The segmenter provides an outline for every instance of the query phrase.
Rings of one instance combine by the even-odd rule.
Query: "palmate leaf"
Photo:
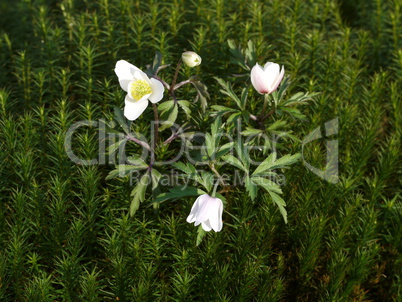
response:
[[[212,156],[212,160],[216,160],[218,159],[227,153],[231,150],[233,149],[234,143],[235,142],[229,142],[219,147],[218,150],[215,150]]]
[[[241,161],[232,155],[227,155],[223,157],[223,160],[227,163],[236,167],[247,173],[248,173],[248,171]]]
[[[186,164],[182,162],[176,162],[172,164],[173,167],[179,170],[180,170],[185,173],[190,177],[192,175],[198,174],[197,170],[195,169],[194,165],[192,165],[188,163]]]
[[[276,152],[274,152],[260,164],[253,173],[253,176],[257,175],[262,174],[271,170],[279,168],[285,168],[290,165],[294,163],[300,158],[301,154],[299,153],[292,155],[287,154],[279,159],[276,159]]]

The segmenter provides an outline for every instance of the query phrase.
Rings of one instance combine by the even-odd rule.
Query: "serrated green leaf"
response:
[[[238,97],[234,92],[232,87],[230,83],[226,82],[222,79],[217,77],[215,77],[215,79],[222,88],[220,91],[221,92],[226,95],[230,97],[233,101],[234,100],[237,105],[241,110],[242,108],[241,100]]]
[[[154,168],[153,167],[150,173],[152,182],[152,190],[154,190],[158,187],[159,181],[160,180],[162,176],[161,173]]]
[[[228,152],[233,148],[234,142],[230,142],[225,144],[220,147],[219,147],[218,151],[213,153],[212,159],[214,160],[218,159],[224,155]]]
[[[212,122],[211,129],[211,133],[212,137],[216,137],[221,131],[222,124],[221,117],[217,117],[214,122],[213,124]]]
[[[218,105],[214,105],[210,107],[213,108],[211,109],[218,111],[219,113],[226,114],[232,112],[238,112],[238,110],[237,109],[233,109],[228,107]]]
[[[285,222],[286,224],[287,222],[287,213],[286,208],[285,210],[286,205],[285,201],[277,194],[273,192],[269,191],[268,191],[273,201],[278,207],[282,215]]]
[[[181,162],[176,162],[172,164],[173,167],[184,172],[185,173],[189,175],[196,174],[197,174],[197,170],[195,169],[194,165],[190,165],[189,163],[185,164]]]
[[[131,195],[133,198],[130,207],[130,216],[133,216],[138,209],[141,202],[145,201],[145,193],[149,183],[149,174],[148,172],[143,175],[138,183],[134,189],[132,190]]]
[[[168,101],[165,101],[159,104],[157,108],[158,110],[158,111],[162,112],[172,109],[174,105],[174,101],[172,100]]]
[[[267,129],[273,131],[271,130],[275,130],[286,125],[286,121],[280,120],[278,120],[276,121],[267,128]]]
[[[247,169],[246,168],[239,159],[238,159],[232,155],[227,155],[222,158],[225,162],[234,166],[242,170],[247,173],[248,173]]]
[[[191,115],[190,102],[182,100],[178,101],[179,106],[180,106],[188,117]]]
[[[242,131],[241,134],[241,135],[245,136],[249,136],[256,135],[263,133],[263,130],[259,129],[249,128],[251,127],[246,127],[246,130]]]
[[[203,170],[200,173],[200,178],[198,182],[206,189],[206,191],[210,192],[214,183],[214,174],[211,173]]]
[[[246,106],[248,94],[248,88],[243,88],[240,100],[241,100],[240,105],[241,103],[241,110],[244,110]]]
[[[162,193],[157,196],[155,200],[152,201],[153,203],[158,202],[160,203],[170,199],[175,199],[190,196],[198,196],[207,193],[202,190],[194,187],[188,186],[180,186],[173,188],[169,189],[169,192]]]
[[[106,180],[109,180],[116,177],[123,177],[135,171],[142,170],[148,168],[148,166],[146,165],[137,166],[131,165],[118,165],[117,168],[109,172],[108,177],[107,175]]]
[[[230,51],[233,56],[230,60],[231,62],[239,65],[244,69],[249,70],[249,68],[245,63],[245,58],[243,54],[240,49],[236,46],[233,40],[229,39],[228,42],[229,49]]]
[[[228,118],[227,123],[228,124],[230,124],[236,122],[239,117],[241,116],[241,112],[238,112],[233,114]]]
[[[249,194],[249,197],[252,199],[250,200],[254,200],[257,195],[258,188],[256,184],[252,182],[250,178],[247,175],[245,178],[245,185],[246,189]]]
[[[280,107],[277,109],[277,113],[280,115],[284,114],[282,113],[286,113],[288,114],[292,117],[303,121],[307,120],[306,116],[300,112],[300,110],[296,108]]]
[[[279,185],[270,180],[266,178],[257,176],[253,176],[251,179],[252,182],[258,185],[263,188],[269,192],[274,192],[280,194],[282,194],[282,190],[281,190]]]
[[[202,111],[205,112],[207,105],[207,100],[210,97],[208,91],[207,86],[205,85],[201,82],[197,80],[192,80],[191,83],[193,84],[197,91],[197,98],[200,99]]]
[[[276,152],[273,152],[258,166],[252,174],[252,175],[256,175],[264,172],[270,170],[274,163],[276,159]]]
[[[206,132],[205,139],[205,144],[207,153],[210,158],[211,158],[213,153],[214,153],[215,149],[215,141],[212,137],[211,134],[207,133]]]
[[[270,169],[283,168],[292,164],[298,161],[301,156],[301,154],[299,153],[295,153],[297,154],[291,155],[288,154],[275,161],[274,165]]]

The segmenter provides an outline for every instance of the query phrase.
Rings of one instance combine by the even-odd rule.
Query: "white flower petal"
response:
[[[213,209],[211,209],[211,214],[209,218],[210,224],[212,228],[215,232],[219,232],[222,228],[222,215],[223,205],[222,201],[218,198],[214,198],[213,201]]]
[[[222,216],[223,212],[223,204],[221,200],[220,200],[218,212],[218,224],[217,229],[213,229],[217,232],[221,231],[223,226]]]
[[[264,82],[265,75],[263,70],[261,66],[257,64],[252,68],[251,73],[251,81],[253,86],[256,90],[257,92],[261,94],[268,93],[268,91],[269,87],[266,87],[265,80]]]
[[[212,203],[211,198],[208,194],[204,194],[200,196],[200,208],[198,212],[196,223],[198,224],[204,222],[209,219],[210,215],[212,206],[213,208],[213,201]]]
[[[147,108],[148,104],[148,100],[144,98],[143,98],[139,101],[135,101],[128,96],[126,96],[125,100],[124,115],[127,119],[132,121],[133,120],[137,119],[144,111]]]
[[[271,62],[267,62],[263,69],[258,63],[252,68],[250,76],[252,84],[257,91],[261,94],[269,94],[276,90],[283,78],[284,74],[284,66],[281,71],[279,64]]]
[[[124,60],[119,60],[116,64],[114,71],[118,77],[118,78],[121,88],[127,92],[128,86],[129,83],[133,80],[135,71],[140,69],[135,66],[131,64]]]
[[[194,226],[202,225],[202,227],[205,231],[209,231],[212,229],[217,232],[221,231],[222,227],[222,217],[223,205],[222,201],[218,198],[211,197],[207,194],[203,194],[197,198],[193,205],[190,213],[186,220],[190,223],[195,222]]]
[[[192,207],[189,215],[186,220],[187,222],[192,223],[196,221],[196,216],[199,210],[200,206],[200,197],[202,196],[199,196],[194,203]]]
[[[265,64],[264,69],[264,81],[265,85],[264,86],[269,89],[269,93],[270,93],[274,90],[273,88],[276,83],[275,80],[277,79],[280,72],[280,67],[278,64],[270,62],[269,62]]]
[[[203,224],[201,224],[203,229],[208,232],[212,229],[212,228],[208,220],[204,222],[201,223]]]
[[[151,86],[151,83],[148,76],[143,71],[138,69],[139,70],[136,70],[134,74],[134,78],[138,80],[143,80]]]
[[[272,88],[271,87],[271,92],[275,91],[277,89],[283,78],[285,70],[284,71],[284,66],[282,66],[282,69],[280,73],[275,80],[275,82]]]
[[[150,81],[151,83],[152,93],[149,98],[149,99],[152,103],[156,103],[160,101],[163,97],[164,92],[164,88],[163,84],[159,81],[153,78],[151,78]]]

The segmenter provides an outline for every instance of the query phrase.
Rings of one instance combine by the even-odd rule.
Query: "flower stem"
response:
[[[212,194],[210,195],[213,197],[215,197],[218,185],[219,185],[220,179],[218,179],[215,184],[213,190]]]
[[[175,86],[177,79],[178,75],[181,65],[181,59],[179,59],[178,64],[177,64],[173,80],[171,85],[170,86],[169,92],[172,94],[175,88]]]
[[[191,80],[189,79],[184,81],[183,81],[179,83],[173,87],[173,90],[175,90],[186,84],[191,83]]]
[[[211,169],[218,178],[217,182],[219,182],[217,183],[221,182],[223,186],[227,186],[228,184],[227,185],[223,178],[216,169],[213,163],[209,165],[211,166],[210,167]],[[214,191],[216,189],[215,187]]]
[[[158,140],[159,122],[159,118],[157,110],[157,108],[156,104],[152,103],[154,115],[154,125],[155,123],[154,132],[154,149],[156,145],[156,144]]]
[[[269,94],[264,94],[264,100],[263,107],[261,113],[261,117],[264,113],[265,115],[265,112],[267,108],[269,101]]]
[[[127,135],[126,138],[127,140],[132,141],[147,149],[147,150],[152,152],[152,150],[150,146],[146,143],[130,135]]]

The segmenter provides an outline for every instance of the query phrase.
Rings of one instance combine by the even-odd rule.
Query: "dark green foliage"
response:
[[[334,301],[402,301],[402,160],[401,156],[402,118],[402,8],[399,0],[319,0],[255,1],[201,0],[149,1],[109,0],[17,1],[5,0],[0,2],[0,301]],[[244,85],[244,77],[236,77],[231,88],[224,84],[235,75],[248,75],[247,66],[233,64],[241,55],[234,49],[250,47],[249,40],[254,42],[257,59],[245,53],[248,63],[272,61],[285,66],[289,82],[287,94],[320,92],[308,106],[298,106],[299,118],[282,130],[282,116],[274,116],[276,123],[263,125],[269,133],[287,133],[278,143],[293,154],[302,152],[296,137],[302,138],[312,131],[334,118],[339,119],[339,133],[305,145],[303,158],[313,166],[324,168],[326,140],[337,139],[339,144],[339,183],[332,184],[318,177],[299,162],[285,170],[286,185],[281,187],[288,212],[286,225],[276,205],[261,187],[253,201],[242,186],[230,194],[220,192],[226,199],[223,232],[206,234],[200,245],[196,247],[197,229],[185,221],[195,197],[189,195],[165,202],[154,208],[141,204],[133,218],[129,215],[132,189],[127,178],[105,180],[114,167],[114,153],[102,160],[98,151],[104,142],[106,150],[110,142],[99,136],[100,118],[111,122],[114,106],[123,107],[124,94],[113,71],[116,61],[124,58],[144,70],[158,51],[162,54],[162,64],[175,64],[184,50],[195,50],[204,60],[197,70],[211,97],[205,114],[187,113],[194,108],[195,91],[184,88],[179,92],[178,123],[190,119],[207,133],[219,110],[238,107],[221,118],[229,124],[241,116],[245,100],[256,99],[258,94]],[[107,164],[84,166],[71,162],[64,146],[67,130],[80,119],[92,122],[79,128],[72,137],[72,152],[79,157]],[[149,133],[150,108],[131,127],[137,133]],[[174,157],[174,148],[157,150],[159,158]],[[160,192],[144,192],[146,202],[152,202]],[[175,69],[171,67],[160,71],[169,81]],[[249,109],[258,114],[263,104],[254,101]],[[133,154],[139,150],[127,143],[126,150]],[[189,77],[189,70],[183,69],[178,79]],[[232,92],[239,97],[237,105],[228,95]],[[257,129],[241,129],[249,134]]]

